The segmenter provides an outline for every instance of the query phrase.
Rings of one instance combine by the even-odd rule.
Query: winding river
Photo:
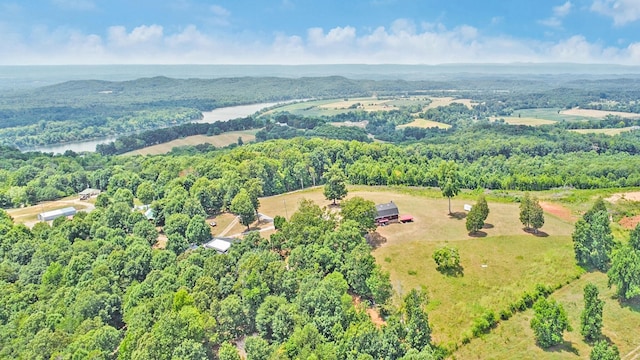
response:
[[[211,123],[245,117],[267,108],[277,105],[282,103],[260,103],[258,104],[245,105],[219,108],[207,112],[203,112],[203,118],[192,122],[199,123]],[[37,151],[57,154],[61,154],[68,150],[76,152],[94,152],[97,144],[103,144],[115,141],[117,137],[105,137],[103,138],[59,144],[48,145],[22,150],[25,151]]]

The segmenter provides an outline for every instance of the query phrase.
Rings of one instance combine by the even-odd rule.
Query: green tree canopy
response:
[[[594,284],[590,283],[584,287],[584,295],[585,307],[581,314],[581,333],[587,341],[593,341],[597,340],[601,337],[602,321],[604,302],[605,301],[598,298],[599,292],[597,287]]]
[[[246,226],[249,231],[249,225],[256,220],[256,212],[254,208],[249,195],[247,191],[243,187],[238,193],[231,202],[230,211],[239,216],[241,223]]]
[[[534,316],[531,321],[530,325],[534,332],[537,343],[543,348],[547,348],[559,344],[563,342],[563,332],[566,330],[572,331],[565,311],[561,304],[552,299],[541,298],[533,306],[534,312]]]
[[[449,214],[452,214],[451,207],[451,198],[455,196],[460,192],[461,186],[461,180],[457,165],[454,161],[451,160],[447,161],[442,161],[438,168],[438,185],[440,188],[443,196],[447,197],[449,201]]]
[[[364,233],[372,231],[376,229],[375,218],[377,211],[373,201],[363,199],[362,197],[354,197],[344,201],[341,205],[341,209],[340,213],[342,217],[343,221],[349,220],[353,220],[358,223],[360,230]]]
[[[323,176],[326,182],[324,188],[324,195],[327,200],[332,200],[334,205],[336,204],[336,200],[341,200],[347,195],[348,191],[346,187],[346,177],[344,173],[340,167],[335,163]]]

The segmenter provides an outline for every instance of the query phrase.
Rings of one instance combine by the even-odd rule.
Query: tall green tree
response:
[[[404,316],[406,331],[406,341],[411,347],[420,351],[431,344],[431,329],[428,320],[428,315],[424,308],[427,302],[426,294],[422,291],[413,288],[404,298],[403,304],[404,310]]]
[[[349,220],[353,220],[357,222],[361,231],[367,233],[376,229],[375,218],[377,211],[373,201],[363,199],[362,197],[354,197],[344,201],[341,205],[341,209],[340,213],[342,217],[343,221]]]
[[[585,307],[581,314],[581,333],[587,341],[593,341],[597,340],[601,337],[602,321],[604,301],[598,298],[599,292],[597,287],[594,284],[590,283],[584,287],[584,297]]]
[[[593,348],[588,359],[593,360],[621,360],[618,347],[613,344],[609,344],[606,340],[601,340],[596,343]]]
[[[466,217],[466,221],[465,223],[467,231],[471,233],[475,233],[481,229],[484,225],[484,221],[482,209],[477,204],[471,208]]]
[[[614,245],[613,236],[611,232],[608,213],[602,209],[596,212],[590,212],[576,222],[575,228],[572,237],[574,244],[575,255],[579,264],[585,266],[591,266],[602,271],[606,271],[609,267],[611,251]]]
[[[567,315],[561,304],[552,299],[541,298],[533,306],[534,312],[534,316],[531,321],[530,325],[534,332],[537,343],[543,348],[547,348],[559,344],[563,342],[563,333],[565,330],[572,331],[568,321]]]
[[[521,200],[520,207],[520,215],[519,217],[521,222],[525,227],[527,229],[533,229],[537,233],[539,228],[541,228],[544,224],[544,215],[543,210],[539,203],[538,199],[535,197],[531,197],[527,191]]]
[[[617,294],[622,299],[627,300],[640,295],[640,251],[628,245],[624,245],[614,251],[612,257],[611,266],[607,273],[609,286],[613,285],[617,285]]]
[[[256,220],[256,213],[247,190],[243,188],[236,195],[231,202],[230,211],[240,217],[240,221],[243,225],[247,226],[248,231],[250,224]]]
[[[347,196],[348,191],[346,187],[346,177],[344,173],[338,164],[334,164],[323,176],[326,182],[324,188],[323,194],[327,200],[332,200],[334,205],[336,204],[336,200],[340,200]]]
[[[190,219],[189,223],[185,232],[185,237],[189,243],[194,244],[203,244],[211,239],[211,232],[209,226],[207,225],[204,217],[200,215],[197,215]]]
[[[442,161],[439,166],[438,171],[438,184],[441,190],[443,196],[447,197],[449,202],[449,214],[452,214],[451,207],[451,198],[455,196],[460,192],[461,186],[461,178],[458,169],[457,165],[454,161],[451,160],[447,161]]]

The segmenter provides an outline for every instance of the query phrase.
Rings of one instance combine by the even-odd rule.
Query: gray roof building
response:
[[[389,220],[393,220],[398,218],[399,214],[399,210],[396,204],[392,201],[385,204],[377,204],[376,206],[377,214],[375,220],[385,218]]]
[[[40,221],[50,221],[62,216],[66,217],[75,215],[77,211],[74,207],[66,207],[68,208],[64,208],[50,211],[41,213],[37,215],[37,219]]]

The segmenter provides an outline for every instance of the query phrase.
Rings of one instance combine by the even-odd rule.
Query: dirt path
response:
[[[221,237],[224,237],[238,222],[238,217],[235,217],[233,221],[217,236]]]
[[[561,205],[554,203],[541,201],[540,204],[544,211],[556,216],[561,219],[566,221],[573,222],[577,219],[572,213],[571,210]]]
[[[638,346],[630,352],[621,358],[623,360],[635,360],[640,359],[640,346]]]

